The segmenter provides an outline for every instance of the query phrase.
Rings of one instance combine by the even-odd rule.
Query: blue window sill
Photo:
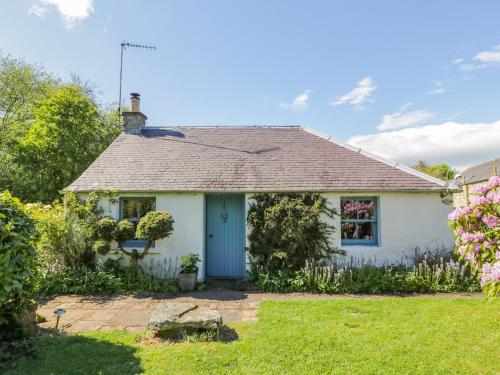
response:
[[[125,248],[136,248],[138,247],[143,249],[147,242],[146,240],[131,240],[129,241],[124,242],[122,246]],[[155,248],[155,243],[153,243],[150,248]]]
[[[376,242],[370,241],[359,241],[353,240],[351,241],[341,241],[341,246],[364,246],[377,247],[380,245]]]

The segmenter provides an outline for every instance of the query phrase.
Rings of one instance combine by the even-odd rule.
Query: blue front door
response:
[[[244,194],[206,194],[206,222],[207,276],[212,277],[243,277],[245,273],[245,228],[244,205]]]

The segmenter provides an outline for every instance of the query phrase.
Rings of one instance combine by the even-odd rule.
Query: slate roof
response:
[[[489,177],[493,176],[494,170],[495,165],[496,167],[496,174],[500,173],[500,158],[496,158],[498,159],[491,160],[468,168],[462,172],[463,179],[466,185],[480,182],[487,181]]]
[[[444,182],[405,167],[381,159],[303,127],[296,126],[280,127],[248,126],[244,127],[191,127],[163,128],[145,127],[139,135],[122,133],[75,182],[68,186],[68,190],[84,192],[109,189],[127,192],[194,191],[199,192],[316,191],[422,191],[439,190],[443,188]]]

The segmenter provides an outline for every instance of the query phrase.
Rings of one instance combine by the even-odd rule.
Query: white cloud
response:
[[[446,89],[444,87],[442,82],[441,81],[437,81],[436,80],[434,89],[433,89],[426,94],[433,96],[436,95],[441,95],[445,93],[446,91]]]
[[[427,110],[416,110],[408,111],[408,109],[413,103],[408,103],[398,112],[382,116],[382,122],[376,128],[381,131],[388,130],[392,130],[404,128],[419,124],[432,118],[434,115],[433,113]]]
[[[45,19],[46,8],[43,7],[37,4],[33,4],[32,7],[29,8],[28,12],[29,16],[31,14],[33,14],[37,16],[42,19]]]
[[[484,51],[479,53],[475,55],[474,59],[480,61],[484,63],[499,63],[500,61],[500,44],[488,51]]]
[[[28,10],[28,14],[34,14],[43,19],[45,14],[49,8],[54,7],[56,8],[63,18],[66,28],[70,29],[76,26],[80,22],[89,17],[94,12],[93,1],[95,0],[38,0],[38,3],[32,5],[32,7]]]
[[[356,107],[361,108],[361,104],[366,101],[377,88],[373,79],[369,76],[360,80],[355,88],[346,94],[343,95],[329,101],[328,105],[333,106],[337,106],[346,104],[350,104]]]
[[[452,61],[453,64],[458,66],[461,71],[468,72],[480,69],[486,67],[486,64],[473,63],[469,63],[465,62],[465,59],[461,58],[457,58],[453,60]]]
[[[487,51],[483,51],[476,54],[473,58],[474,62],[467,62],[462,58],[457,58],[451,61],[452,63],[458,66],[461,71],[466,72],[470,72],[474,71],[495,65],[499,67],[500,59],[500,44]]]
[[[433,163],[444,162],[456,167],[461,168],[485,161],[499,156],[500,130],[500,120],[488,123],[467,123],[447,122],[440,124],[409,128],[395,131],[351,137],[347,142],[355,146],[389,159],[410,165],[419,160],[423,160]]]
[[[279,105],[282,108],[290,108],[297,111],[302,111],[308,108],[308,103],[310,96],[311,90],[305,90],[303,93],[294,98],[292,102],[288,103],[289,102],[280,102]]]
[[[428,92],[428,95],[441,95],[445,93],[446,91],[447,90],[441,87],[438,87]]]

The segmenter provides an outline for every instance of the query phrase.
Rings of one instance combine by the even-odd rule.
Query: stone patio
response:
[[[40,323],[40,327],[49,328],[55,327],[55,320],[54,310],[61,308],[67,312],[60,319],[59,328],[64,331],[70,333],[99,330],[126,330],[134,332],[142,332],[147,328],[147,324],[152,314],[160,304],[171,302],[180,302],[191,303],[218,311],[222,316],[223,322],[242,321],[253,322],[257,321],[257,312],[261,298],[257,295],[243,297],[242,293],[226,291],[228,292],[194,292],[188,295],[179,294],[174,296],[149,297],[131,296],[101,297],[59,296],[39,304],[37,312],[46,318],[47,322]]]

